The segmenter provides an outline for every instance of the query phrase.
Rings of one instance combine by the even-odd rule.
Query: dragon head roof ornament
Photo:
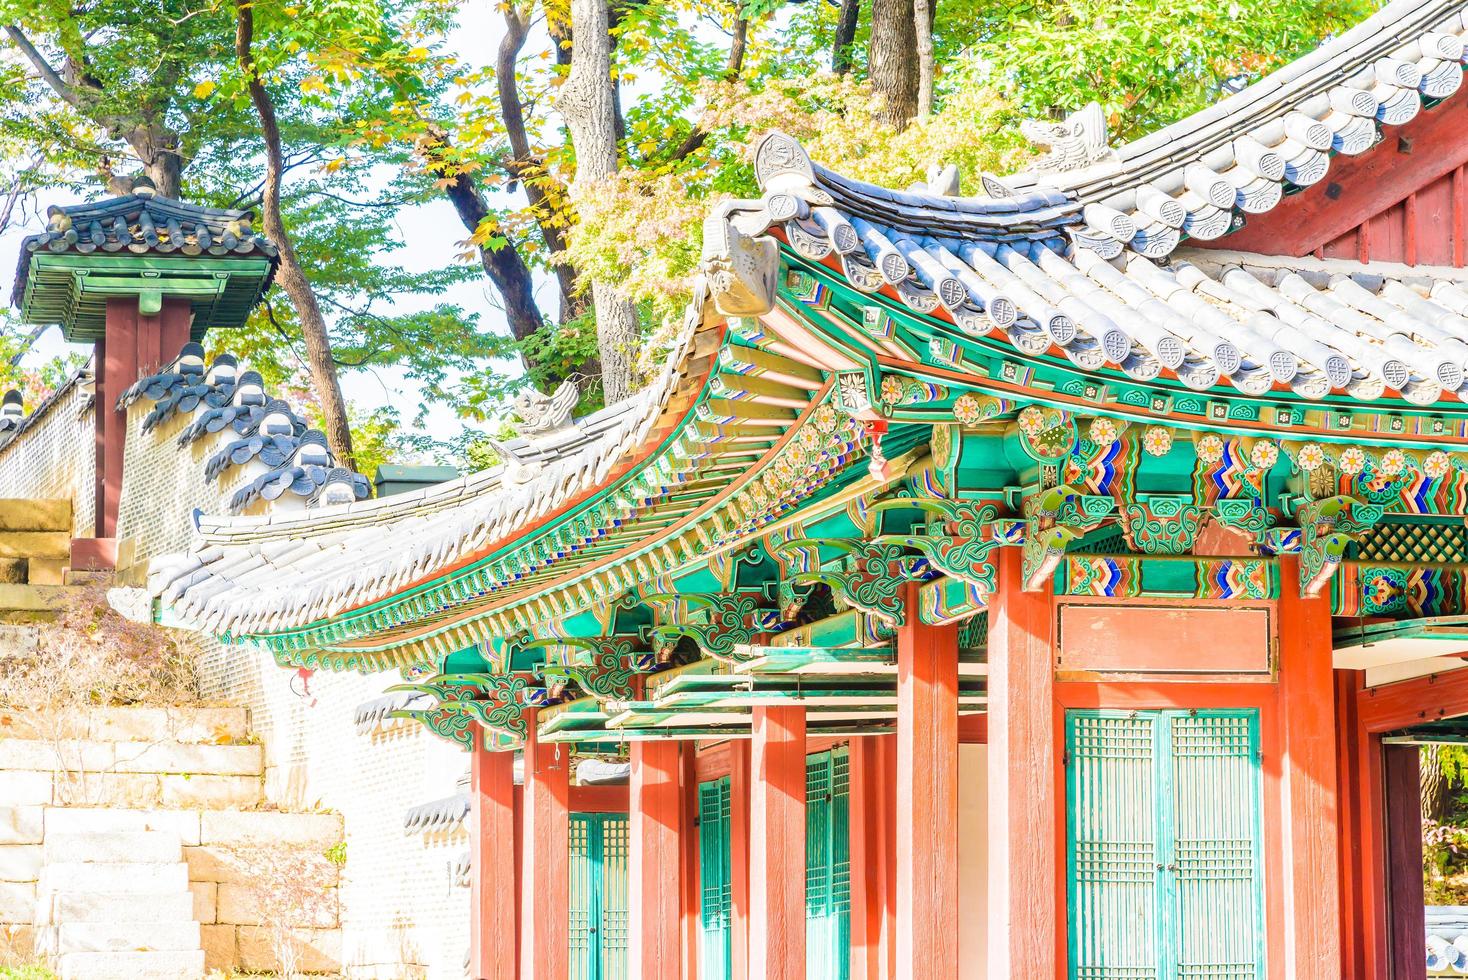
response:
[[[1030,169],[1037,173],[1057,173],[1081,170],[1113,158],[1115,154],[1108,144],[1107,122],[1104,112],[1098,103],[1091,102],[1062,121],[1026,120],[1021,123],[1021,132],[1032,142],[1049,150],[1048,154],[1035,162]]]
[[[512,410],[520,421],[513,426],[521,436],[530,437],[564,428],[572,423],[572,414],[579,400],[580,394],[574,377],[562,382],[550,396],[533,388],[524,391],[513,400]]]

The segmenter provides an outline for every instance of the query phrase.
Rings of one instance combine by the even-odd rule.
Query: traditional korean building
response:
[[[826,170],[789,137],[771,133],[753,151],[762,197],[721,204],[705,225],[705,261],[688,316],[650,384],[628,401],[576,420],[561,397],[527,399],[499,468],[375,500],[284,420],[286,442],[231,450],[267,468],[198,516],[186,547],[93,546],[132,577],[115,601],[155,620],[265,650],[289,670],[402,675],[399,688],[358,718],[414,720],[468,753],[469,790],[414,812],[424,827],[470,826],[471,977],[1264,978],[1422,978],[1429,953],[1447,962],[1441,927],[1430,942],[1423,911],[1416,744],[1468,735],[1468,210],[1465,9],[1461,0],[1399,0],[1355,29],[1204,112],[1128,145],[1111,147],[1098,108],[1026,129],[1048,154],[1020,175],[937,175],[928,186],[886,190]],[[186,357],[132,389],[126,452],[185,452],[217,416]],[[46,310],[94,282],[82,255],[70,281],[37,276],[53,249],[69,257],[99,226],[71,218],[30,247],[25,310]],[[104,317],[167,314],[175,295],[168,277],[134,302],[109,298]],[[631,765],[626,785],[602,784],[586,760]]]

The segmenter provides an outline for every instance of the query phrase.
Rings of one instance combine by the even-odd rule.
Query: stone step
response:
[[[204,975],[204,955],[202,950],[185,952],[84,952],[68,953],[58,957],[57,966],[60,980],[197,980]]]
[[[62,892],[49,895],[49,903],[43,902],[43,912],[49,912],[42,924],[85,922],[113,923],[142,922],[165,923],[193,920],[193,894],[185,889],[180,893],[157,894],[119,892],[109,893],[88,891]]]
[[[46,861],[56,863],[156,863],[173,864],[182,860],[182,847],[179,835],[163,831],[133,831],[129,830],[85,833],[54,832],[46,836],[45,847]]]
[[[50,772],[54,770],[109,774],[159,773],[168,774],[242,776],[260,776],[264,768],[263,745],[226,745],[188,744],[170,741],[146,742],[121,742],[90,739],[36,739],[8,737],[0,741],[0,770]]]
[[[44,823],[47,837],[59,834],[102,834],[116,832],[138,832],[157,831],[167,833],[177,838],[184,846],[197,845],[200,840],[200,815],[199,811],[122,808],[48,807],[44,809]],[[38,811],[35,818],[36,828],[40,827],[43,819]],[[23,829],[26,824],[19,817],[16,824]]]
[[[158,923],[68,922],[56,927],[55,953],[150,951],[179,951],[190,952],[201,949],[201,932],[199,923],[192,921]]]
[[[149,895],[188,893],[188,866],[177,861],[173,863],[49,863],[42,868],[38,886],[43,893],[54,894],[76,892],[106,893],[110,894],[145,893]]]

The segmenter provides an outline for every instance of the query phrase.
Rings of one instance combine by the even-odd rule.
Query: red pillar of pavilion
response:
[[[521,908],[521,977],[527,980],[564,980],[568,976],[569,838],[570,755],[556,745],[538,742],[534,710],[527,712],[528,732],[524,747],[523,846]]]
[[[630,902],[631,914],[630,959],[634,974],[646,980],[677,980],[682,971],[681,868],[683,853],[680,778],[680,742],[670,740],[634,741],[631,748],[630,829]]]
[[[750,887],[748,977],[766,980],[804,980],[806,967],[805,920],[806,793],[806,719],[803,707],[754,707],[752,724],[749,875]]]
[[[1043,980],[1058,977],[1063,966],[1062,853],[1059,837],[1060,822],[1053,679],[1054,601],[1048,581],[1041,592],[1025,592],[1021,549],[1007,548],[999,550],[999,590],[990,598],[988,652],[988,829],[989,839],[988,938],[988,975],[991,980],[1025,977]]]
[[[1389,976],[1394,980],[1426,980],[1426,965],[1423,947],[1425,932],[1422,820],[1420,789],[1420,751],[1417,745],[1388,745],[1381,750],[1384,788],[1386,872],[1388,893],[1388,948],[1390,952]]]
[[[94,537],[109,543],[79,545],[73,566],[85,568],[112,568],[115,562],[115,539],[126,435],[126,412],[117,408],[118,399],[143,374],[153,372],[174,357],[189,339],[193,316],[189,299],[164,298],[155,312],[142,313],[138,297],[119,297],[107,299],[104,338],[95,344],[96,425],[95,518]]]
[[[489,751],[477,745],[471,758],[471,952],[470,975],[473,980],[512,980],[516,977],[517,893],[515,857],[514,753]]]
[[[956,624],[930,626],[919,621],[917,583],[906,585],[905,606],[908,621],[898,629],[897,722],[897,923],[896,938],[899,969],[903,976],[950,980],[958,975],[958,669]]]
[[[749,935],[750,879],[749,872],[751,766],[751,746],[749,740],[735,740],[731,746],[730,812],[731,893],[731,980],[753,980],[749,970]]]
[[[1280,557],[1281,594],[1278,606],[1279,676],[1283,754],[1283,855],[1285,924],[1284,951],[1287,975],[1301,977],[1341,977],[1338,798],[1337,794],[1335,707],[1330,602],[1327,597],[1303,598],[1299,590],[1299,559],[1293,555]]]

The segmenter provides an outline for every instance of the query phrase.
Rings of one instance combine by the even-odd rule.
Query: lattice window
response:
[[[1463,562],[1468,559],[1468,528],[1460,523],[1388,522],[1376,526],[1369,530],[1356,547],[1356,558],[1363,561],[1409,562]]]

